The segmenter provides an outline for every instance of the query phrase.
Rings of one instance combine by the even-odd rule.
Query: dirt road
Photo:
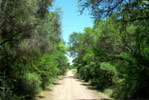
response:
[[[66,100],[70,99],[68,100],[83,99],[100,99],[95,90],[89,89],[88,84],[76,78],[72,72],[73,71],[68,71],[65,77],[57,83],[56,82],[56,87],[55,85],[51,92],[52,95],[50,96],[45,97],[41,99],[38,100],[55,100],[59,99],[63,100],[61,99],[65,100],[68,99]]]

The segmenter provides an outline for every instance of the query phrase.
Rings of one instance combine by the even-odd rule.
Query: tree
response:
[[[119,20],[123,22],[133,22],[138,20],[142,20],[149,19],[149,13],[148,15],[149,9],[149,1],[145,0],[79,0],[81,14],[85,9],[89,9],[91,11],[91,15],[92,15],[96,18],[103,18],[111,16],[112,14],[116,14],[117,21],[118,20]]]
[[[72,54],[76,54],[74,61],[73,59],[74,64],[77,68],[79,77],[80,77],[86,81],[90,81],[92,85],[96,86],[99,90],[105,91],[107,89],[112,89],[113,93],[110,95],[112,96],[116,99],[147,99],[148,97],[148,90],[146,91],[142,91],[147,89],[148,87],[147,82],[148,84],[148,78],[147,80],[148,75],[147,71],[149,71],[149,69],[147,65],[148,59],[145,57],[148,57],[148,39],[149,39],[147,34],[145,33],[148,33],[148,20],[140,21],[136,21],[127,25],[122,23],[117,23],[116,19],[114,16],[116,15],[110,15],[112,16],[106,19],[107,20],[102,20],[96,19],[94,23],[94,27],[92,29],[88,28],[87,27],[83,33],[73,33],[70,37],[70,51]]]
[[[61,28],[60,15],[59,10],[55,11],[51,11],[48,9],[52,8],[52,4],[53,0],[19,0],[21,1],[13,0],[1,0],[0,3],[0,60],[0,99],[5,100],[23,100],[34,99],[42,89],[46,89],[47,85],[53,83],[56,77],[60,75],[66,71],[67,67],[67,59],[65,56],[66,50],[59,47],[60,43],[63,48],[65,48],[64,44],[60,36],[61,32]]]

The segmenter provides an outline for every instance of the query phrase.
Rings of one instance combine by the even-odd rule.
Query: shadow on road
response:
[[[52,83],[55,85],[63,85],[60,83]]]
[[[111,99],[75,99],[78,100],[113,100]]]
[[[46,98],[43,96],[37,96],[40,98]]]
[[[75,76],[64,76],[66,77],[62,77],[65,78],[75,79],[79,79]]]
[[[89,87],[90,86],[92,86],[90,84],[82,83],[81,85]]]

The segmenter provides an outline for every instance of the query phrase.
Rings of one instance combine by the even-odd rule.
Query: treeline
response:
[[[111,0],[107,1],[101,0],[85,0],[79,2],[83,5],[80,6],[84,8],[83,9],[87,8],[91,9],[92,14],[95,19],[93,28],[85,28],[83,33],[78,33],[74,32],[74,33],[70,35],[69,48],[71,54],[75,59],[73,60],[73,64],[77,69],[79,77],[89,82],[98,89],[107,93],[114,99],[148,99],[149,97],[149,38],[149,2],[146,0],[114,0],[116,1]],[[114,6],[115,4],[115,8],[111,9]],[[106,7],[103,10],[102,7]]]
[[[67,69],[68,63],[66,56],[65,57],[66,50],[64,41],[60,38],[61,32],[61,26],[59,10],[55,11],[51,11],[53,3],[52,5],[53,0],[0,0],[0,100],[27,100],[34,99],[40,91],[46,89],[47,86],[54,81],[57,76],[65,73],[66,69]]]

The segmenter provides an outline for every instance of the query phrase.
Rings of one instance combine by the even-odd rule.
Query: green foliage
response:
[[[149,47],[147,47],[143,49],[141,53],[142,56],[146,59],[147,59],[148,62],[149,60]]]
[[[66,53],[65,43],[63,41],[60,37],[61,33],[61,27],[60,16],[59,14],[60,10],[55,11],[50,11],[49,8],[51,8],[53,0],[19,0],[21,1],[13,0],[0,0],[0,57],[0,99],[5,100],[24,100],[33,99],[38,94],[41,89],[45,89],[48,85],[52,83],[57,76],[65,73],[67,69],[68,65],[68,61],[65,55]]]
[[[92,79],[91,80],[91,84],[94,85],[99,89],[103,91],[104,89],[109,88],[115,84],[114,78],[115,80],[116,76],[116,73],[117,75],[115,67],[110,64],[111,63],[104,62],[99,65],[101,66],[97,66],[97,67],[93,69],[95,73],[94,74]]]
[[[91,15],[92,15],[96,18],[104,19],[105,17],[109,17],[114,14],[115,14],[117,19],[122,21],[123,22],[132,22],[138,20],[144,20],[149,18],[148,10],[149,12],[148,7],[149,1],[145,0],[116,0],[112,1],[114,0],[107,0],[109,1],[103,0],[78,0],[80,8],[80,12],[83,13],[83,11],[87,9],[89,10]]]
[[[109,89],[111,90],[110,95],[117,99],[148,99],[149,89],[148,90],[149,84],[149,79],[146,77],[149,77],[149,66],[148,68],[149,56],[149,30],[148,25],[149,22],[147,18],[149,17],[148,12],[148,2],[145,0],[135,1],[119,0],[111,1],[113,0],[108,1],[102,0],[101,1],[97,0],[83,0],[85,1],[80,0],[81,8],[87,8],[91,9],[91,14],[95,16],[95,18],[103,18],[104,15],[109,12],[106,16],[109,18],[104,18],[104,20],[100,19],[95,19],[93,28],[85,28],[83,33],[78,33],[74,32],[74,33],[70,35],[69,48],[70,54],[74,56],[73,66],[77,67],[77,70],[79,77],[89,82],[100,90],[105,91]],[[116,8],[109,9],[114,6]],[[99,6],[104,3],[105,5]]]
[[[24,98],[25,97],[21,97],[16,95],[8,88],[7,89],[5,92],[1,92],[0,95],[1,95],[0,100],[19,100]]]
[[[71,66],[70,64],[69,69],[76,69],[76,67],[72,65]]]
[[[110,63],[104,62],[100,64],[100,66],[101,70],[110,71],[108,72],[115,73],[116,70],[114,66],[113,67]]]
[[[21,95],[22,93],[25,97],[26,98],[30,99],[34,99],[38,93],[39,93],[41,89],[40,88],[41,83],[40,78],[40,76],[35,73],[25,73],[25,75],[21,78],[20,87],[22,88],[18,89],[22,92]]]
[[[57,62],[56,62],[52,59],[55,58],[51,55],[46,54],[46,55],[43,56],[38,64],[39,65],[35,65],[39,67],[36,68],[37,73],[40,75],[42,84],[41,85],[44,90],[48,84],[50,84],[54,81],[54,77],[55,79],[59,70],[57,67]]]

